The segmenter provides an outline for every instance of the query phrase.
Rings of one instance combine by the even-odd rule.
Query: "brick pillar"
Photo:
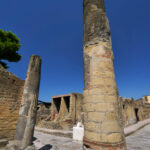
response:
[[[84,103],[83,107],[84,113],[84,125],[85,129],[84,140],[84,145],[95,150],[126,150],[126,145],[123,131],[121,111],[119,98],[114,73],[113,56],[109,24],[108,20],[106,16],[105,11],[104,0],[84,0],[84,60],[84,93],[83,91],[84,99]]]
[[[34,131],[34,128],[36,121],[37,104],[38,98],[40,81],[41,65],[41,60],[39,56],[32,55],[30,58],[30,60],[28,69],[27,73],[27,77],[25,81],[24,89],[22,99],[22,103],[20,109],[18,122],[16,130],[15,139],[15,140],[20,141],[21,145],[22,148],[26,148],[26,147],[31,145],[32,143]]]

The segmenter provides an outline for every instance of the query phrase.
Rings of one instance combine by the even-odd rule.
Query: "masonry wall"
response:
[[[150,104],[148,103],[146,103],[145,104],[144,99],[135,100],[131,98],[120,98],[121,104],[122,104],[122,108],[123,122],[124,126],[128,126],[136,123],[139,121],[140,121],[150,118]]]
[[[63,129],[68,129],[70,128],[78,122],[83,120],[82,115],[83,110],[82,105],[83,107],[83,95],[81,94],[76,93],[72,93],[68,95],[66,95],[54,96],[52,99],[52,104],[45,103],[41,103],[38,105],[37,122],[37,126],[46,128]],[[124,127],[132,125],[140,121],[150,118],[150,103],[146,102],[145,101],[143,97],[143,99],[135,100],[132,98],[124,98],[120,97],[121,106],[122,110],[123,122]],[[64,97],[66,97],[69,96],[70,98],[70,103],[69,112],[67,109],[66,105],[64,101]],[[57,110],[53,100],[56,98],[56,102],[59,98],[60,100],[60,109],[58,113]]]
[[[51,118],[51,103],[41,102],[40,102],[37,107],[37,113],[36,124],[37,126],[41,126],[44,120],[45,121],[49,121]]]
[[[10,140],[14,138],[15,131],[16,129],[16,125],[18,120],[18,116],[21,100],[22,93],[23,91],[24,81],[19,78],[6,70],[0,66],[0,139],[4,139],[3,138]]]
[[[67,129],[67,130],[73,127],[74,124],[75,126],[77,122],[82,121],[82,117],[81,113],[83,112],[82,107],[82,105],[83,95],[78,93],[71,93],[71,94],[55,96],[52,97],[52,103],[50,109],[49,107],[50,112],[48,112],[47,118],[44,118],[40,120],[38,119],[40,118],[38,114],[37,123],[37,125],[40,127],[48,128],[53,129]],[[46,113],[40,111],[41,107],[41,105],[38,111],[39,112],[41,112],[40,116],[42,116]]]

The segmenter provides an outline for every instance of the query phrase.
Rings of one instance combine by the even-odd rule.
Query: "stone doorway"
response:
[[[59,113],[60,109],[61,101],[61,97],[57,97],[59,98],[54,98],[53,101],[58,113]]]
[[[138,113],[139,109],[137,108],[133,109],[135,110],[135,114],[137,122],[140,121],[139,118]]]
[[[64,96],[64,102],[65,100],[66,107],[69,113],[70,107],[70,96],[66,96],[65,98]]]

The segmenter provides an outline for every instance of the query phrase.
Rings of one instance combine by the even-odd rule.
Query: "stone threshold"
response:
[[[35,127],[35,131],[44,133],[53,135],[57,136],[64,137],[72,138],[73,136],[73,131],[69,130],[70,131],[64,130],[55,130],[43,128],[37,127]],[[124,132],[126,137],[134,133],[142,128],[147,125],[150,124],[150,118],[142,121],[137,122],[136,124],[132,125],[129,126],[124,128]]]

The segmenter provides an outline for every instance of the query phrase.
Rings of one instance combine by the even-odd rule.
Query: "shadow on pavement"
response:
[[[48,144],[39,149],[40,150],[50,150],[52,147],[52,145]]]

